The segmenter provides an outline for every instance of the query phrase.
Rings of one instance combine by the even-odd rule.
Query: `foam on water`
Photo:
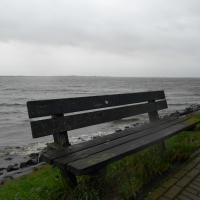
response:
[[[32,153],[37,153],[42,151],[46,146],[47,142],[39,142],[41,143],[29,144],[29,146],[23,146],[19,147],[14,146],[4,147],[0,149],[0,156],[9,155],[28,155]],[[48,141],[51,142],[53,141]]]

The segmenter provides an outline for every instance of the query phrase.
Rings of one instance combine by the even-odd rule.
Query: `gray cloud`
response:
[[[179,0],[173,1],[155,0],[151,1],[147,0],[138,0],[134,1],[128,0],[123,1],[117,0],[100,1],[94,0],[79,0],[75,1],[53,0],[36,0],[32,1],[20,0],[2,0],[0,10],[0,43],[8,43],[14,41],[36,45],[48,45],[56,47],[67,46],[87,49],[88,51],[105,52],[118,55],[135,56],[139,54],[147,58],[149,55],[153,57],[157,56],[169,58],[175,55],[178,57],[185,55],[190,57],[199,56],[200,46],[200,41],[199,37],[200,33],[200,0]]]
[[[192,0],[193,1],[179,0],[166,2],[162,0],[152,1],[145,0],[141,1],[98,1],[51,1],[27,1],[23,0],[15,1],[2,0],[0,11],[0,36],[1,40],[17,40],[39,42],[70,45],[83,45],[111,48],[121,47],[126,49],[127,45],[132,47],[133,50],[144,43],[151,46],[153,41],[161,46],[170,41],[175,41],[187,38],[192,39],[197,38],[200,27],[199,14],[200,2]],[[166,40],[160,43],[161,39]]]

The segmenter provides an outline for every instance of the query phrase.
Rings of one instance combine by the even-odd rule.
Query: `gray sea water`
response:
[[[32,100],[50,99],[61,98],[99,95],[110,94],[136,92],[140,92],[152,90],[164,90],[165,92],[169,108],[159,113],[160,115],[164,115],[174,111],[183,109],[193,104],[200,104],[200,78],[124,78],[102,77],[79,77],[73,76],[51,77],[23,77],[0,77],[0,147],[3,148],[18,149],[15,147],[31,146],[32,150],[38,149],[48,141],[52,140],[52,136],[45,137],[40,139],[32,139],[31,131],[26,106],[26,102]],[[73,143],[80,142],[79,140],[86,140],[91,137],[94,137],[99,135],[112,133],[116,128],[122,128],[130,123],[137,122],[137,119],[143,120],[147,120],[147,115],[142,115],[129,120],[121,120],[103,125],[95,126],[69,132],[70,141]],[[27,151],[31,151],[29,148]]]

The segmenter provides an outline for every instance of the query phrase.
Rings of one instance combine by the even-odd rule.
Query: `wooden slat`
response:
[[[65,169],[65,164],[67,167],[68,163],[69,163],[73,162],[82,158],[84,158],[100,152],[104,151],[108,149],[114,148],[115,146],[119,146],[123,144],[127,143],[131,141],[136,140],[138,139],[167,128],[187,120],[188,118],[183,118],[175,120],[162,124],[159,125],[134,134],[130,134],[126,136],[120,138],[105,142],[105,143],[86,149],[72,154],[70,155],[64,156],[58,159],[55,159],[53,163],[53,164],[59,168]]]
[[[36,138],[45,136],[53,134],[57,132],[62,132],[72,130],[89,126],[107,122],[123,118],[154,111],[163,109],[167,108],[167,105],[166,100],[162,100],[164,101],[160,101],[152,103],[146,103],[137,105],[133,105],[124,107],[121,107],[98,111],[72,115],[61,118],[49,119],[36,121],[32,121],[31,124],[33,138]]]
[[[164,91],[150,91],[152,92],[130,93],[125,94],[105,95],[99,96],[81,97],[75,98],[59,99],[49,100],[31,101],[27,102],[27,106],[29,115],[29,118],[41,117],[46,116],[60,114],[75,112],[94,109],[104,108],[108,107],[124,105],[129,104],[144,102],[148,101],[153,100],[165,99],[165,96]]]
[[[58,132],[53,134],[54,142],[64,147],[70,146],[68,135],[67,131],[63,131],[65,132]],[[62,118],[65,116],[62,114],[58,114],[60,115],[52,115],[52,118]]]
[[[161,120],[146,124],[143,125],[138,127],[127,129],[123,131],[117,132],[113,134],[107,135],[103,137],[93,139],[93,140],[88,141],[73,145],[66,148],[63,148],[55,151],[51,151],[46,153],[43,153],[42,158],[44,161],[50,164],[52,164],[54,159],[55,159],[68,155],[96,146],[107,142],[108,141],[109,141],[121,138],[131,134],[134,134],[138,132],[146,130],[159,125],[164,124],[168,122],[172,121],[176,119],[175,117],[168,117],[170,118],[161,119]]]
[[[131,141],[121,145],[101,152],[74,162],[70,163],[66,169],[78,175],[89,174],[93,171],[99,170],[101,168],[113,162],[123,158],[155,144],[166,139],[175,135],[178,133],[188,129],[197,124],[200,123],[200,119],[198,121],[194,123],[188,121],[177,124],[173,126],[157,132],[138,139],[136,140]]]
[[[152,111],[154,112],[150,112],[148,113],[150,121],[150,122],[154,121],[159,120],[159,116],[157,111]],[[155,100],[152,100],[147,102],[151,103],[149,102],[155,102]]]

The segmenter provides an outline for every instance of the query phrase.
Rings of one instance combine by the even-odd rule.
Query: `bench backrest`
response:
[[[69,144],[67,133],[67,131],[85,127],[98,124],[116,120],[123,118],[130,117],[136,115],[147,113],[149,114],[150,121],[158,120],[158,115],[157,111],[163,109],[167,108],[167,103],[165,99],[164,91],[151,91],[149,92],[136,93],[118,94],[110,95],[94,96],[73,98],[59,99],[48,100],[32,101],[27,102],[27,106],[28,110],[29,118],[33,118],[51,116],[51,118],[34,121],[31,121],[31,126],[33,138],[37,138],[49,135],[54,135],[54,141],[59,144],[66,146]]]

